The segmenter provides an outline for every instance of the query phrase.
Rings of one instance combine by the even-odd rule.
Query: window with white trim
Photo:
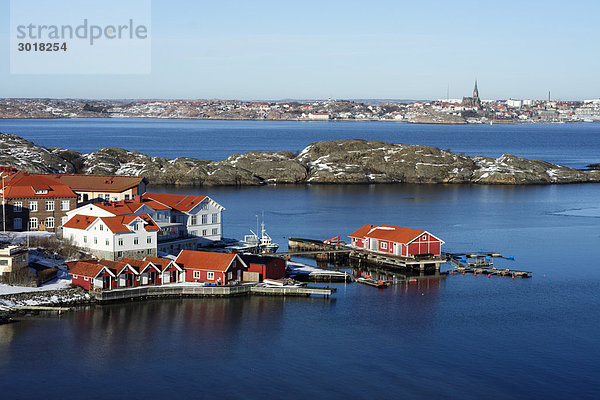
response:
[[[84,235],[83,240],[84,243],[87,243],[87,237],[88,236]]]
[[[381,244],[381,248],[383,249],[387,249],[388,246],[386,245],[388,245],[387,242],[383,242],[382,240]]]
[[[208,230],[204,229],[202,231],[202,236],[206,236],[207,235],[207,231]]]
[[[207,272],[207,280],[214,280],[214,272]]]
[[[34,217],[29,219],[29,230],[34,230],[38,229],[38,219]]]
[[[70,201],[68,200],[62,200],[61,203],[61,210],[64,211],[68,211],[70,208]]]
[[[201,210],[208,210],[208,203],[203,203],[201,206]]]
[[[118,244],[119,246],[123,246],[123,238],[119,238],[118,240]]]
[[[147,236],[147,242],[148,244],[152,243],[152,236]]]
[[[47,202],[46,200],[45,210],[48,211],[54,211],[54,207],[55,203],[54,200],[48,200]]]
[[[202,224],[207,224],[208,216],[207,214],[203,214],[202,217]]]
[[[212,235],[218,235],[218,228],[213,228],[212,231]]]
[[[54,228],[55,226],[55,221],[54,217],[47,217],[45,221],[45,224],[46,228]]]
[[[197,225],[197,215],[193,215],[192,217],[191,215],[190,221],[190,225]]]
[[[14,202],[13,206],[13,210],[15,213],[19,213],[22,212],[22,207],[23,203],[19,201],[20,202]]]
[[[77,279],[78,276],[74,274],[73,276],[72,274],[72,277],[73,279]]]
[[[38,202],[36,201],[30,201],[29,204],[29,208],[30,212],[37,212],[38,210]]]
[[[196,279],[200,279],[201,277],[201,271],[193,271],[193,278]]]
[[[105,239],[105,244],[106,246],[110,246],[110,240],[109,239]]]
[[[134,245],[138,245],[139,243],[139,239],[138,237],[134,237]]]
[[[97,244],[97,237],[95,237],[93,238],[94,244]]]
[[[212,223],[214,224],[218,223],[218,215],[217,213],[213,213],[212,216]]]

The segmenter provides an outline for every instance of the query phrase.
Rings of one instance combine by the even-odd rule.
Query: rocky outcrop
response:
[[[426,146],[400,144],[354,139],[311,143],[298,156],[288,152],[254,152],[232,155],[221,161],[211,161],[182,157],[168,159],[119,148],[105,148],[93,153],[83,154],[64,149],[45,149],[14,135],[0,134],[0,165],[12,166],[31,172],[55,172],[146,176],[153,184],[194,185],[251,185],[299,183],[339,184],[358,183],[468,183],[487,184],[542,184],[588,182],[600,182],[600,171],[581,171],[536,160],[530,160],[507,154],[496,159],[478,156],[470,157]]]

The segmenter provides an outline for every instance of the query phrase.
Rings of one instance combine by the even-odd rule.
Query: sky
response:
[[[10,0],[0,0],[0,97],[106,98],[225,99],[422,99],[457,98],[470,95],[476,78],[483,99],[542,99],[548,96],[562,101],[600,98],[600,24],[600,2],[583,0],[561,1],[461,1],[352,1],[256,1],[153,0],[151,10],[151,57],[149,74],[10,74]]]

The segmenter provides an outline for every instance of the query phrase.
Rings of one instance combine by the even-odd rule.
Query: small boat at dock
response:
[[[360,277],[356,279],[357,282],[371,286],[379,288],[385,288],[389,287],[389,283],[385,281],[381,281],[369,278]]]

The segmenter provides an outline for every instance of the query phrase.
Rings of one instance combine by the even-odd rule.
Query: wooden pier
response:
[[[322,287],[300,287],[292,286],[270,287],[263,287],[256,285],[216,286],[184,285],[171,284],[173,285],[153,286],[149,286],[107,290],[94,292],[95,299],[99,302],[107,302],[149,298],[154,297],[224,297],[243,296],[252,294],[261,295],[284,296],[301,296],[320,295],[328,297],[337,291],[335,288]]]
[[[487,252],[472,252],[474,253],[458,254],[448,254],[448,259],[453,266],[453,270],[450,274],[460,273],[464,274],[471,273],[474,275],[487,275],[488,277],[495,276],[510,277],[527,278],[532,276],[532,271],[519,270],[507,268],[496,268],[494,265],[494,258],[502,257],[501,253]]]

